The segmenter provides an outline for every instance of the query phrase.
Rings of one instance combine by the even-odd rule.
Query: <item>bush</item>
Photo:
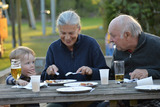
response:
[[[142,27],[145,32],[148,32],[158,35],[160,34],[159,26],[160,28],[159,22],[160,24],[160,11],[157,10],[160,10],[160,7],[156,5],[159,3],[158,0],[152,0],[154,1],[148,0],[115,0],[101,0],[101,13],[103,17],[104,23],[104,29],[106,30],[108,26],[110,21],[119,14],[121,14],[121,13],[130,15],[134,17],[139,21],[142,26]]]

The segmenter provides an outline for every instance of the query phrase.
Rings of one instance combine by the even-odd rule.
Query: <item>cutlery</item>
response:
[[[89,91],[91,92],[96,89],[94,88],[93,88]]]
[[[78,73],[74,72],[69,72],[64,75],[66,76],[71,75],[72,74],[73,75],[82,73],[80,72]]]
[[[58,76],[60,74],[57,72],[54,73]]]

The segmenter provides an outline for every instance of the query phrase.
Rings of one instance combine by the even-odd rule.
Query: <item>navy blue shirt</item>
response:
[[[74,45],[73,51],[70,51],[65,44],[62,43],[60,39],[56,41],[53,42],[49,47],[47,52],[45,69],[44,70],[42,73],[41,78],[42,81],[52,79],[75,79],[78,81],[96,80],[100,80],[99,69],[105,69],[109,68],[106,64],[105,59],[99,45],[98,44],[95,39],[85,35],[79,34],[78,37],[77,41]],[[75,75],[70,75],[66,77],[65,74],[68,72],[76,72],[81,66],[87,66],[91,68],[93,72],[93,74],[89,76],[87,75],[83,75],[79,74]],[[58,67],[60,75],[58,76],[53,76],[49,75],[46,73],[46,69],[53,64],[54,64]]]

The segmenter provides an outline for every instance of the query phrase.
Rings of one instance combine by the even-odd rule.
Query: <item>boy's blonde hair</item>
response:
[[[35,56],[35,52],[31,49],[27,47],[23,46],[19,46],[19,47],[13,50],[12,51],[10,54],[9,58],[11,59],[9,60],[14,59],[20,59],[24,57],[24,55],[29,54],[33,54],[31,55]]]

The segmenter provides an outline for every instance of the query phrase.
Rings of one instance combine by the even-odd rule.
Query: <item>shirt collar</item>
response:
[[[140,48],[145,42],[146,41],[146,37],[144,33],[145,32],[141,32],[141,34],[139,34],[138,44],[136,48],[136,50]]]
[[[28,82],[30,82],[30,77],[27,77],[22,74],[20,78],[20,79],[24,80]]]
[[[134,52],[133,51],[129,49],[127,51],[130,53]]]
[[[134,51],[138,50],[145,42],[146,41],[146,37],[144,33],[145,32],[141,32],[141,34],[139,34],[138,39],[138,43],[135,50]],[[133,53],[133,51],[129,49],[128,48],[127,52],[132,53]]]

